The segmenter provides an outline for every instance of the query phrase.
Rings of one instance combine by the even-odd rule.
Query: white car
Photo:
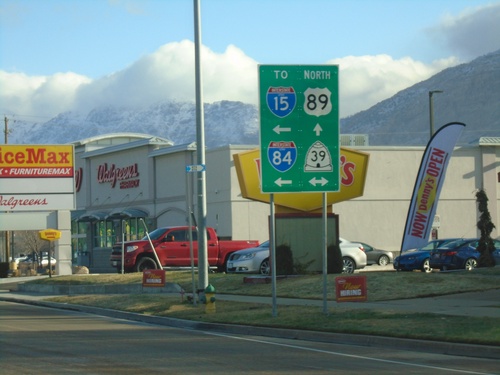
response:
[[[257,247],[236,251],[228,259],[226,270],[227,273],[257,273],[263,275],[270,275],[269,248],[269,241],[266,241]],[[363,246],[359,243],[351,242],[339,237],[343,263],[343,273],[352,273],[357,269],[363,269],[367,264],[367,257],[363,250]]]
[[[32,257],[26,257],[24,260],[20,260],[20,263],[38,263],[38,261],[36,258],[34,261]],[[41,263],[41,267],[48,267],[49,263],[49,261],[48,256],[43,256]],[[52,256],[50,260],[51,264],[51,267],[55,266],[57,262],[58,261],[54,258]]]
[[[18,265],[20,261],[21,262],[22,262],[28,259],[28,256],[22,255],[19,257],[14,258],[14,261],[16,265]]]
[[[269,241],[265,241],[257,247],[240,250],[233,253],[228,260],[226,269],[227,273],[258,273],[262,275],[270,275],[269,250]]]

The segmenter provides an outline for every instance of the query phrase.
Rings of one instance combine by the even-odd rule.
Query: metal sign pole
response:
[[[124,272],[124,254],[125,232],[124,225],[125,221],[123,219],[122,222],[122,232],[121,251],[121,273],[123,276]]]
[[[275,226],[275,221],[274,198],[274,194],[270,193],[270,244],[271,260],[272,284],[272,316],[275,317],[277,316],[277,307],[276,284],[276,249]]]
[[[190,171],[186,170],[186,174],[187,206],[188,221],[189,229],[189,243],[190,253],[191,269],[192,285],[193,301],[193,305],[196,305],[196,289],[195,285],[194,266],[193,244],[192,231],[192,225],[193,227],[191,209],[192,201],[192,197],[191,186],[189,176],[189,172]]]
[[[323,312],[328,315],[327,296],[327,283],[328,279],[327,258],[327,218],[328,220],[327,211],[327,194],[325,191],[323,194],[323,243],[322,241],[323,247]]]
[[[147,237],[154,254],[156,260],[159,266],[159,269],[163,269],[162,265],[160,261],[155,248],[153,244],[149,235],[148,229],[145,222],[143,218],[140,218],[140,220],[143,224],[144,228],[145,228]]]

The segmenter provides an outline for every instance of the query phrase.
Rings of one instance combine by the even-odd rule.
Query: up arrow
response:
[[[283,128],[278,125],[274,128],[273,127],[273,131],[277,133],[278,134],[280,134],[280,132],[290,132],[291,130],[291,128],[283,127]]]
[[[279,179],[275,180],[275,182],[278,186],[282,187],[282,185],[288,184],[292,184],[292,180],[282,180],[281,176]]]
[[[319,123],[317,124],[316,125],[313,130],[314,131],[316,132],[316,136],[320,136],[321,133],[323,129],[322,128],[319,124]]]
[[[316,179],[316,177],[315,177],[310,180],[309,181],[310,184],[314,186],[318,185],[319,183],[322,186],[326,185],[328,182],[328,180],[323,177],[320,178],[322,179]]]

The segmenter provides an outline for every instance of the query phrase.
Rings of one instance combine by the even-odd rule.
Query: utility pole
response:
[[[10,240],[9,242],[10,237],[10,233],[9,231],[5,231],[5,250],[6,262],[9,262],[10,254]],[[4,138],[4,142],[7,146],[8,142],[8,136],[9,132],[8,125],[8,120],[7,116],[4,116],[4,121],[5,127],[4,131],[5,135]]]
[[[434,133],[434,118],[433,99],[433,94],[438,93],[442,93],[445,91],[439,90],[431,90],[433,91],[429,91],[429,99],[430,127],[430,135],[431,139]]]
[[[4,132],[5,135],[4,142],[6,145],[8,142],[8,132],[9,134],[8,125],[8,120],[7,116],[4,116],[5,129]]]

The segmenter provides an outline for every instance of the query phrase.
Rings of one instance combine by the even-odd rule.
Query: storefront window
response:
[[[127,241],[138,240],[144,237],[146,233],[143,225],[139,218],[129,218],[124,220],[123,219],[125,235],[125,240]],[[121,239],[118,240],[121,241]]]
[[[73,264],[78,264],[78,257],[86,256],[88,253],[88,245],[87,238],[88,230],[89,226],[87,222],[80,222],[76,221],[72,221],[71,225],[72,241],[71,239],[72,247],[72,260]]]

